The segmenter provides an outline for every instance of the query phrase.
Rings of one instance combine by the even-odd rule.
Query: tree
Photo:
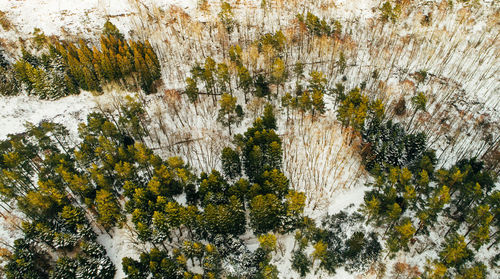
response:
[[[218,85],[221,91],[223,92],[227,92],[229,86],[229,91],[232,97],[232,92],[230,76],[228,66],[224,63],[219,63],[221,64],[217,64],[217,75]]]
[[[260,246],[260,248],[264,250],[267,253],[271,253],[276,251],[276,237],[274,234],[270,233],[266,234],[264,234],[259,236],[258,239]]]
[[[188,77],[187,79],[186,77],[187,88],[186,86],[185,92],[187,95],[190,102],[195,104],[195,106],[198,99],[199,94],[199,90],[196,83],[196,80],[190,77]]]
[[[361,93],[360,88],[355,88],[349,92],[345,99],[341,100],[340,105],[337,112],[337,116],[344,126],[351,126],[355,129],[359,131],[364,127],[365,119],[367,118],[369,110],[369,101],[368,97]]]
[[[293,269],[298,272],[301,277],[305,277],[310,271],[312,264],[312,262],[303,251],[299,250],[296,250],[292,255],[292,269]]]
[[[470,239],[469,243],[473,243],[474,248],[477,250],[483,245],[489,241],[490,237],[490,225],[493,220],[494,216],[490,213],[490,209],[489,205],[479,205],[473,210],[471,214],[467,216],[468,229],[464,236],[467,237],[470,233]]]
[[[6,58],[5,57],[4,53],[4,49],[0,49],[0,67],[3,68],[7,68],[10,64]]]
[[[97,209],[99,213],[99,220],[102,225],[108,230],[114,226],[120,220],[121,216],[121,209],[118,203],[112,194],[112,193],[106,190],[102,189],[102,190],[97,191],[95,201],[96,201]]]
[[[399,4],[397,4],[393,7],[389,1],[386,1],[382,6],[380,9],[382,14],[381,16],[383,21],[389,21],[389,20],[395,23],[398,17],[400,12],[400,8]]]
[[[454,234],[448,237],[447,237],[445,241],[442,245],[442,249],[439,255],[442,262],[449,266],[454,267],[458,267],[462,265],[471,256],[471,252],[466,246],[465,239],[463,235],[458,234]]]
[[[124,37],[122,33],[120,33],[120,32],[116,26],[108,20],[109,21],[106,21],[103,27],[103,34],[107,36],[114,36],[118,39],[120,40],[124,40]]]
[[[48,255],[44,255],[40,253],[33,247],[29,245],[25,239],[18,239],[14,241],[14,251],[9,257],[7,263],[3,269],[3,271],[7,279],[40,279],[49,278],[47,273],[48,269],[47,260]]]
[[[314,261],[319,260],[323,263],[326,262],[327,253],[328,245],[321,240],[314,244],[314,250],[312,254],[313,262],[314,265]]]
[[[322,72],[314,71],[310,73],[310,78],[308,88],[312,93],[311,95],[313,111],[313,116],[315,112],[322,114],[325,110],[325,105],[323,99],[324,94],[326,91],[326,87],[327,81]]]
[[[250,222],[251,226],[257,234],[265,233],[272,230],[276,230],[280,226],[281,222],[281,218],[283,213],[283,207],[280,200],[273,194],[268,194],[264,195],[260,195],[256,196],[251,200],[250,205]]]
[[[229,147],[227,147],[222,150],[221,158],[223,171],[225,175],[230,179],[234,179],[241,176],[241,163],[240,158],[238,152],[237,152]]]
[[[265,129],[269,130],[274,129],[272,130],[276,130],[277,127],[276,118],[274,114],[274,108],[271,104],[267,103],[264,108],[264,114],[263,112],[262,122],[264,126]]]
[[[400,225],[395,226],[394,230],[388,240],[388,245],[391,252],[396,252],[401,249],[408,250],[408,245],[410,240],[413,236],[415,234],[416,230],[409,219],[403,219]]]
[[[284,94],[281,99],[281,105],[286,108],[287,121],[288,123],[289,117],[289,110],[292,105],[293,98],[292,98],[291,94],[287,92],[287,93]]]
[[[255,96],[260,97],[260,98],[268,96],[268,99],[270,95],[269,82],[267,81],[266,80],[263,75],[259,74],[256,79],[254,83],[255,91]]]
[[[221,4],[221,10],[218,15],[220,21],[221,21],[225,28],[228,33],[228,34],[232,33],[234,26],[235,20],[234,22],[232,8],[230,4],[224,1]]]
[[[242,89],[244,94],[244,99],[246,105],[247,102],[247,94],[250,90],[250,88],[253,82],[249,72],[247,68],[245,66],[241,65],[242,66],[238,66],[237,71],[238,69],[238,88]]]
[[[285,205],[286,211],[286,218],[284,224],[290,226],[291,229],[296,227],[303,218],[303,212],[305,207],[306,195],[302,192],[298,192],[294,190],[289,190],[289,191],[286,197],[286,201]]]
[[[457,279],[486,279],[488,274],[486,265],[480,262],[473,262],[475,263],[471,266],[460,270],[460,274],[457,274]]]
[[[413,96],[411,100],[415,108],[414,112],[408,124],[407,129],[409,129],[409,126],[410,128],[414,118],[414,117],[418,111],[426,111],[427,98],[423,92],[418,92],[417,95]]]
[[[219,234],[226,235],[231,235],[238,236],[245,232],[246,219],[245,218],[245,212],[243,209],[243,205],[239,199],[235,196],[231,196],[227,204],[218,204],[220,205],[208,204],[205,208],[202,217],[202,227],[211,240],[214,236]]]
[[[279,91],[279,86],[286,81],[288,74],[284,63],[282,59],[278,57],[274,61],[272,67],[271,75],[273,83],[276,85],[276,94],[278,97]]]
[[[229,134],[231,135],[232,133],[231,129],[231,125],[236,123],[240,120],[236,112],[236,105],[237,99],[226,93],[224,93],[221,97],[220,101],[219,102],[220,107],[217,119],[222,125],[228,127]]]

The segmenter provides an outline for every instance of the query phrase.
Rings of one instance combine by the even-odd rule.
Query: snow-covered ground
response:
[[[344,75],[350,78],[346,83],[349,89],[367,80],[374,70],[378,70],[384,82],[368,83],[367,87],[390,105],[401,98],[410,99],[415,90],[424,91],[429,95],[430,104],[426,113],[419,113],[414,121],[419,124],[415,129],[428,132],[430,147],[436,149],[442,165],[448,165],[460,158],[482,155],[491,142],[499,139],[500,103],[500,50],[498,20],[489,9],[496,10],[495,1],[479,1],[484,7],[476,9],[455,8],[454,12],[440,14],[442,1],[414,1],[416,11],[403,18],[396,28],[375,23],[381,1],[374,0],[300,1],[273,1],[273,8],[266,15],[259,10],[261,0],[241,1],[235,7],[236,18],[245,26],[253,26],[262,23],[262,30],[271,31],[292,23],[299,7],[301,12],[309,9],[325,17],[339,19],[352,40],[352,48],[345,53],[349,61]],[[0,28],[0,38],[3,42],[14,41],[19,37],[29,38],[35,28],[40,28],[45,34],[65,37],[82,36],[91,39],[97,39],[104,22],[109,19],[128,37],[138,36],[150,39],[155,47],[162,46],[165,88],[180,88],[192,64],[207,53],[220,58],[220,49],[215,46],[198,47],[194,30],[199,27],[201,40],[217,40],[203,28],[203,22],[216,20],[220,2],[209,0],[209,11],[198,9],[198,0],[91,0],[79,1],[57,0],[0,0],[0,10],[5,12],[13,27],[9,32]],[[285,127],[282,114],[279,133],[284,139],[285,154],[284,170],[291,178],[291,186],[297,189],[309,191],[307,213],[316,218],[338,212],[352,203],[360,205],[368,177],[362,170],[359,156],[345,146],[346,135],[335,121],[331,110],[325,119],[309,123],[307,135],[296,126]],[[160,118],[168,122],[166,127],[171,136],[165,139],[166,146],[157,146],[164,156],[180,154],[195,168],[206,171],[219,166],[218,153],[231,138],[216,122],[216,113],[210,100],[201,101],[196,109],[184,101],[180,104],[185,110],[178,116],[167,97],[160,95],[145,97],[150,115],[154,116],[151,126],[160,131]],[[64,124],[75,134],[78,123],[84,121],[89,112],[110,101],[114,94],[106,94],[96,97],[86,91],[76,96],[70,96],[54,101],[45,101],[29,96],[0,97],[0,140],[10,133],[22,132],[24,123],[49,120]],[[135,254],[125,229],[115,230],[114,239],[103,233],[98,239],[105,247],[111,259],[119,270],[115,278],[124,278],[120,258]],[[289,259],[294,236],[289,236],[279,240],[289,249],[277,261],[282,278],[298,278],[297,274],[291,271]],[[330,50],[321,55],[315,47],[301,59],[314,61],[319,57],[338,59],[338,51]],[[354,278],[368,275],[352,275],[340,269],[334,277],[323,274],[309,274],[308,278]],[[428,27],[411,25],[429,11],[433,11],[434,22]],[[426,84],[417,84],[411,74],[423,69],[431,74]],[[16,233],[0,227],[0,239],[11,239]],[[166,11],[175,6],[192,18],[184,19],[176,13]],[[341,79],[342,75],[333,71],[328,84],[333,85]],[[235,132],[242,132],[252,122],[249,117]],[[183,140],[193,140],[191,145],[179,146],[175,144]],[[142,17],[150,15],[153,23],[142,23]],[[488,127],[477,125],[481,119],[489,123]],[[305,170],[297,174],[297,164]],[[425,261],[423,256],[412,261]],[[348,167],[341,167],[345,161],[349,162]],[[332,155],[339,160],[330,160]],[[395,260],[410,260],[403,257]],[[316,185],[308,184],[312,179]]]
[[[41,100],[33,96],[22,95],[7,97],[2,97],[0,103],[0,118],[1,120],[0,139],[4,139],[10,134],[19,133],[25,131],[24,124],[28,122],[35,124],[45,120],[52,121],[63,124],[75,133],[79,123],[85,120],[88,113],[95,105],[95,97],[87,92],[83,92],[79,95],[75,95],[62,98],[56,101],[51,101]]]
[[[136,12],[136,5],[155,5],[162,8],[167,8],[173,4],[184,9],[193,9],[196,5],[196,0],[163,0],[155,1],[149,0],[145,1],[123,0],[91,0],[79,1],[57,0],[0,0],[0,10],[4,11],[14,27],[12,33],[22,34],[27,37],[35,28],[39,28],[47,35],[84,35],[85,37],[92,38],[99,34],[101,27],[107,19],[112,20],[119,29],[126,32],[134,28],[130,23],[130,19]],[[5,36],[6,32],[4,34],[0,33],[0,38]]]

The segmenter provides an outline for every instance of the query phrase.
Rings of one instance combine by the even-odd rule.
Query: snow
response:
[[[431,100],[426,113],[420,113],[415,116],[416,130],[428,133],[430,147],[436,149],[441,165],[448,166],[461,158],[484,154],[488,146],[488,132],[498,138],[500,115],[498,36],[498,21],[489,17],[488,9],[494,10],[495,1],[480,1],[484,7],[469,11],[472,22],[461,22],[457,11],[464,7],[457,3],[456,11],[441,15],[439,9],[440,1],[412,1],[416,11],[433,13],[438,19],[429,27],[417,25],[419,13],[415,12],[398,22],[396,26],[372,24],[382,0],[293,1],[271,1],[275,4],[286,2],[283,11],[273,6],[267,16],[251,7],[259,7],[261,0],[240,1],[234,12],[239,22],[262,23],[263,31],[271,31],[292,21],[298,11],[311,11],[328,19],[340,19],[355,43],[351,52],[346,52],[349,62],[345,73],[330,72],[329,84],[334,85],[344,75],[348,76],[347,89],[357,86],[363,81],[369,80],[373,70],[378,69],[385,84],[368,82],[367,88],[389,104],[401,98],[410,99],[414,90],[425,91]],[[162,62],[170,67],[164,69],[164,81],[168,88],[181,88],[191,65],[205,54],[220,57],[220,50],[212,46],[198,48],[191,27],[199,22],[215,21],[220,2],[210,0],[209,12],[198,9],[196,0],[91,0],[79,1],[57,0],[0,0],[0,10],[5,11],[14,28],[8,32],[0,28],[0,39],[15,41],[19,37],[29,38],[34,28],[39,28],[47,35],[73,36],[79,35],[93,40],[98,36],[104,22],[109,19],[128,37],[141,36],[150,39],[155,46],[164,45]],[[295,115],[291,124],[285,124],[284,115],[278,116],[285,150],[284,169],[294,189],[305,190],[308,196],[307,214],[317,220],[328,214],[336,213],[354,203],[354,209],[361,204],[370,178],[362,169],[360,156],[347,147],[348,136],[335,120],[332,101],[327,99],[330,110],[324,118],[313,121],[306,118],[306,125],[299,124],[301,116]],[[216,111],[210,98],[203,98],[195,108],[184,99],[179,100],[180,113],[176,113],[163,92],[153,96],[142,96],[147,104],[148,113],[152,116],[151,128],[156,130],[162,144],[150,143],[163,156],[181,155],[194,169],[206,171],[220,167],[219,156],[221,149],[230,143],[231,139],[226,130],[216,122]],[[23,132],[25,122],[37,123],[46,120],[62,123],[75,135],[78,123],[84,121],[88,113],[100,106],[112,107],[112,102],[122,94],[115,92],[96,97],[87,91],[54,101],[41,100],[31,96],[0,97],[0,140],[6,138],[8,134]],[[138,257],[137,248],[129,240],[128,229],[115,229],[112,239],[108,234],[101,234],[98,240],[105,248],[118,271],[115,278],[124,278],[120,260],[125,256]],[[177,21],[166,23],[169,16],[174,19],[175,14],[162,15],[160,22],[142,28],[141,16],[167,10],[173,6],[179,7],[192,17],[185,26]],[[287,250],[275,259],[282,278],[299,278],[289,265],[294,236],[289,235],[278,238]],[[426,253],[416,256],[401,255],[387,263],[388,269],[397,261],[405,261],[424,266],[426,257],[436,257]],[[341,267],[334,276],[310,273],[307,278],[370,278],[366,275],[349,274]],[[423,69],[428,70],[431,76],[425,84],[417,84],[410,74]],[[235,127],[235,133],[243,132],[262,108],[257,108],[239,127]],[[0,228],[0,239],[9,241],[16,237],[16,232],[5,228],[5,223]],[[302,59],[309,62],[320,56],[313,47]],[[250,249],[256,249],[259,243],[250,235],[246,235]],[[484,118],[491,124],[488,129],[478,128],[478,120]],[[200,35],[201,40],[214,40],[211,34]],[[192,141],[184,146],[176,144],[186,140]],[[331,59],[336,59],[336,53],[332,49]],[[408,121],[407,117],[400,117],[399,121]],[[320,65],[317,70],[329,71]]]
[[[93,38],[98,35],[105,21],[109,19],[121,30],[125,33],[134,28],[130,20],[136,14],[136,5],[146,5],[150,6],[154,5],[165,9],[172,5],[175,5],[184,9],[194,9],[196,6],[196,0],[162,0],[158,1],[112,0],[91,0],[79,1],[57,0],[30,0],[22,1],[0,0],[0,4],[1,10],[6,12],[7,16],[16,29],[9,32],[0,33],[0,38],[10,34],[14,37],[13,33],[20,34],[27,37],[33,32],[34,28],[39,28],[47,35],[84,34],[85,37]]]
[[[112,233],[113,233],[113,237],[111,237],[107,234],[104,233],[99,235],[97,239],[97,242],[103,245],[107,252],[107,254],[117,270],[115,276],[116,279],[120,279],[125,277],[122,267],[122,258],[127,257],[132,258],[138,260],[140,253],[135,245],[129,241],[133,237],[128,229],[124,228],[119,229],[114,229]]]
[[[28,122],[36,124],[42,121],[52,121],[63,124],[76,134],[77,124],[85,120],[88,113],[94,106],[95,97],[89,92],[83,92],[79,95],[74,95],[62,98],[56,101],[41,100],[33,96],[27,96],[22,94],[17,96],[3,97],[0,100],[0,116],[1,122],[0,139],[5,139],[8,134],[20,133],[25,130],[24,124]]]

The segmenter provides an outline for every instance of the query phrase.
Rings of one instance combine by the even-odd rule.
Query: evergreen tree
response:
[[[46,257],[49,255],[44,255],[40,253],[30,245],[29,245],[27,240],[23,239],[17,239],[14,243],[14,250],[3,270],[3,271],[7,279],[17,279],[21,278],[26,279],[38,279],[49,278],[47,273],[48,267]]]
[[[221,97],[220,101],[219,102],[220,107],[217,119],[222,125],[228,127],[229,134],[231,135],[232,133],[231,129],[231,125],[235,124],[239,119],[239,118],[236,112],[236,103],[237,99],[226,93],[224,93]]]
[[[251,226],[257,234],[265,233],[269,231],[278,229],[281,224],[281,218],[283,215],[283,207],[280,200],[273,194],[267,194],[265,195],[260,195],[256,196],[251,200],[250,205],[250,222]]]
[[[196,103],[198,99],[199,94],[199,90],[196,83],[196,80],[192,78],[188,77],[187,79],[186,77],[187,88],[186,86],[185,93],[187,94],[188,98],[191,103]]]
[[[103,29],[103,34],[107,36],[113,36],[120,40],[124,40],[124,37],[122,33],[120,33],[120,32],[116,26],[108,20],[108,21],[105,22]]]
[[[241,163],[240,158],[238,152],[237,152],[229,147],[227,147],[222,150],[221,158],[222,164],[222,168],[224,172],[225,175],[230,179],[234,179],[240,176],[241,176]]]
[[[465,263],[471,256],[471,251],[467,247],[464,236],[459,234],[454,234],[448,237],[447,237],[445,242],[443,243],[441,252],[439,254],[442,262],[448,266],[453,267],[459,267]]]
[[[228,34],[232,33],[234,26],[235,22],[233,18],[233,14],[231,5],[224,1],[221,4],[221,10],[218,15],[219,19],[224,26]]]
[[[120,219],[121,215],[121,211],[120,207],[118,203],[114,197],[109,191],[103,189],[96,192],[96,197],[95,199],[99,216],[100,223],[107,229],[112,228]]]
[[[263,125],[266,130],[272,130],[270,129],[276,130],[277,128],[276,118],[274,114],[274,107],[270,104],[269,103],[265,105],[262,120]]]

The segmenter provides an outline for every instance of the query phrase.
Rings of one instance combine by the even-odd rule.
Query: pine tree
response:
[[[118,223],[121,217],[121,211],[120,207],[118,203],[112,194],[108,191],[103,189],[96,192],[96,198],[95,198],[97,209],[99,213],[99,220],[102,225],[108,230]]]
[[[285,225],[292,229],[298,226],[303,217],[303,212],[305,207],[306,195],[302,192],[298,192],[294,190],[289,190],[289,191],[286,197],[286,204],[285,202],[286,214]]]
[[[231,5],[224,1],[221,4],[221,10],[218,15],[220,21],[221,21],[225,28],[228,33],[228,34],[232,33],[234,26],[235,22],[233,18],[233,14]]]
[[[235,124],[238,120],[238,116],[236,113],[236,105],[237,99],[226,93],[224,93],[221,97],[221,98],[219,102],[220,107],[217,119],[222,125],[228,127],[229,135],[233,134],[232,133],[231,129],[231,125]]]
[[[49,256],[40,253],[27,243],[30,240],[20,239],[14,240],[14,250],[3,270],[3,272],[7,279],[17,279],[21,278],[26,279],[40,279],[49,278],[47,272],[49,268],[47,264],[49,262],[45,259]]]
[[[414,113],[413,113],[409,123],[408,124],[407,129],[410,129],[408,128],[412,126],[411,125],[415,116],[418,111],[424,111],[426,110],[427,98],[423,92],[418,92],[416,96],[412,97],[412,104],[413,104],[415,108]]]
[[[445,242],[443,243],[441,253],[440,251],[439,255],[443,263],[444,263],[448,266],[454,267],[458,267],[462,265],[471,255],[471,250],[467,249],[464,236],[459,234],[454,234],[448,237],[447,237]]]
[[[195,106],[199,96],[199,90],[197,86],[196,80],[190,77],[188,77],[187,79],[186,77],[187,88],[186,86],[185,92],[187,95],[190,102],[195,104]]]
[[[273,129],[274,130],[278,129],[277,128],[276,118],[274,114],[274,108],[271,104],[267,103],[264,108],[264,114],[263,112],[262,122],[264,126],[265,129],[269,130]]]
[[[267,82],[263,75],[259,74],[256,79],[254,83],[255,91],[255,96],[262,98],[268,96],[269,98],[270,94],[269,83],[268,80]]]
[[[408,250],[409,241],[413,236],[415,234],[416,230],[409,219],[405,219],[401,221],[401,224],[394,227],[394,230],[388,240],[388,245],[391,252],[396,252],[401,249]]]
[[[105,22],[103,29],[103,34],[107,36],[114,36],[118,39],[120,40],[124,40],[124,36],[120,32],[116,26],[108,20],[108,21]]]
[[[287,121],[288,123],[289,117],[289,112],[290,108],[292,105],[292,98],[291,94],[287,92],[287,93],[284,94],[281,99],[281,105],[286,108]]]
[[[246,105],[247,102],[247,94],[250,90],[250,88],[252,84],[252,77],[251,77],[249,72],[245,66],[241,65],[242,66],[238,66],[237,71],[238,69],[238,88],[242,89],[244,94],[244,99]]]
[[[273,83],[276,85],[276,94],[278,97],[279,93],[279,88],[286,80],[288,75],[285,64],[284,63],[282,59],[278,57],[274,61],[272,67],[271,75]]]
[[[229,91],[232,97],[232,92],[230,76],[228,66],[224,63],[218,63],[217,66],[216,72],[218,84],[219,87],[222,92],[227,92],[229,88]]]
[[[281,223],[281,218],[283,214],[283,208],[280,200],[273,194],[268,194],[266,195],[260,195],[256,196],[251,200],[250,205],[250,223],[256,234],[265,233],[269,231],[278,229]]]
[[[239,155],[237,152],[229,147],[227,147],[222,150],[221,158],[223,171],[225,175],[230,179],[234,179],[241,176],[241,163]]]

